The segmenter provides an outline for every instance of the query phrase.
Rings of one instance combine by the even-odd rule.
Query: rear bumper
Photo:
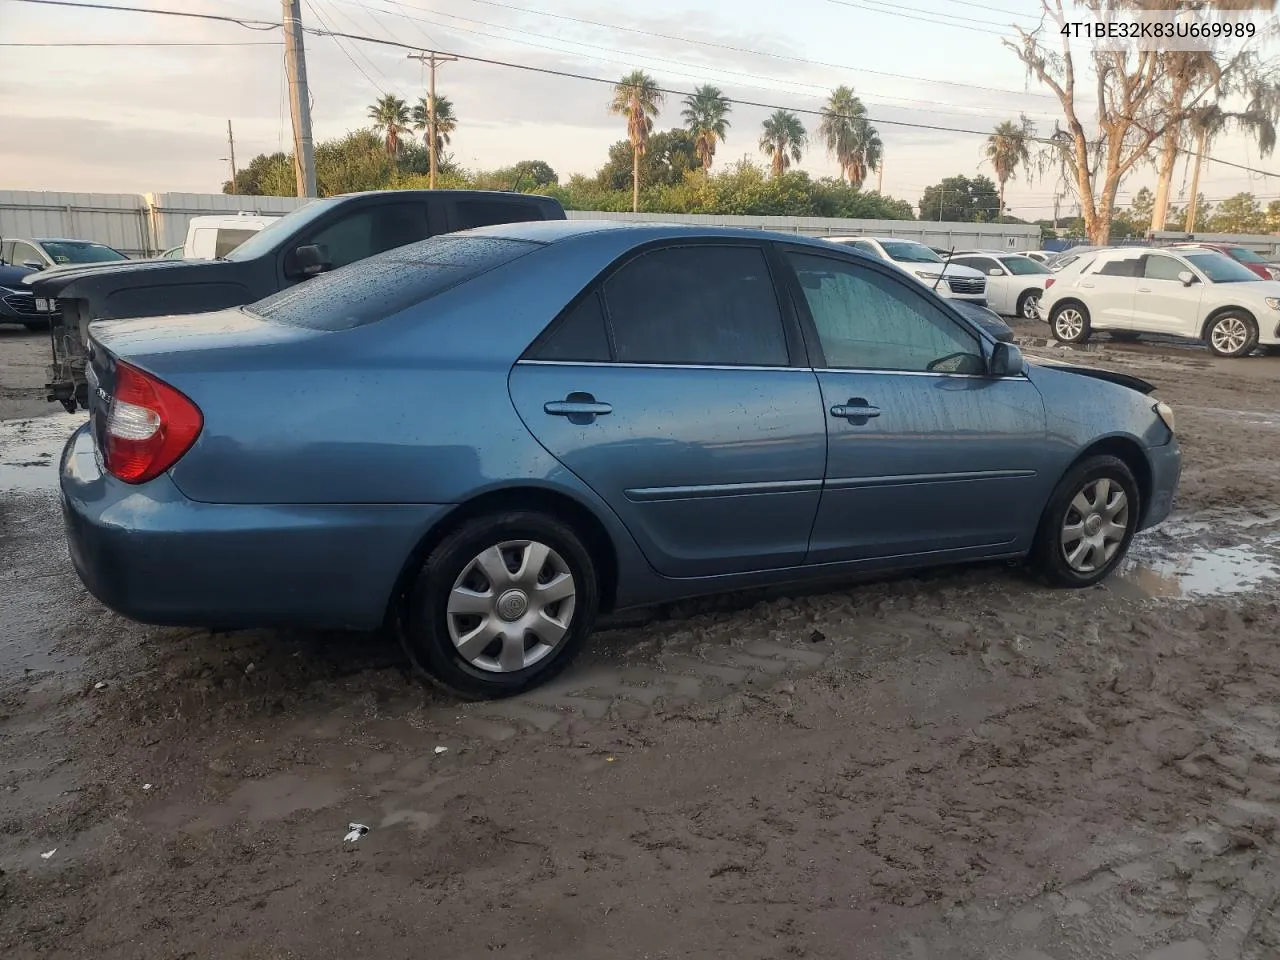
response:
[[[60,490],[71,563],[87,589],[105,605],[131,619],[153,624],[229,628],[260,626],[286,626],[364,630],[379,627],[403,566],[425,533],[451,509],[446,505],[237,505],[200,503],[186,499],[166,475],[142,486],[131,486],[102,473],[89,427],[82,427],[69,439],[60,463]]]
[[[1139,529],[1147,529],[1164,521],[1170,514],[1182,471],[1182,455],[1177,440],[1173,439],[1166,445],[1148,448],[1148,456],[1152,471],[1151,497],[1143,515]]]

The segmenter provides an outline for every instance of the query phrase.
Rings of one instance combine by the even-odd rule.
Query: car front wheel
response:
[[[1057,306],[1054,310],[1051,319],[1051,328],[1056,339],[1065,343],[1081,343],[1089,339],[1091,328],[1090,319],[1087,309],[1078,303],[1071,302]]]
[[[546,514],[519,511],[474,518],[446,537],[428,556],[409,595],[399,634],[412,663],[440,685],[469,698],[494,698],[515,695],[549,680],[569,665],[593,627],[599,607],[599,583],[590,552],[570,527]]]
[[[1024,319],[1031,320],[1039,320],[1039,302],[1041,294],[1039,290],[1029,290],[1023,292],[1019,299],[1016,310],[1018,316]]]
[[[1102,455],[1088,458],[1071,469],[1058,484],[1044,511],[1031,558],[1034,568],[1052,585],[1066,587],[1086,587],[1096,584],[1108,576],[1124,558],[1137,527],[1140,505],[1137,485],[1131,470],[1122,460],[1112,456]]]
[[[1257,325],[1252,317],[1242,312],[1230,312],[1217,317],[1210,323],[1206,332],[1206,339],[1210,349],[1215,355],[1226,358],[1234,358],[1246,356],[1251,353],[1257,345],[1259,337]]]

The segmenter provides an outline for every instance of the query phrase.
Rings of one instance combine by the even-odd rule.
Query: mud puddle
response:
[[[22,492],[27,493],[51,492],[55,489],[59,457],[68,438],[87,418],[85,414],[68,414],[64,413],[45,417],[0,422],[0,493]]]

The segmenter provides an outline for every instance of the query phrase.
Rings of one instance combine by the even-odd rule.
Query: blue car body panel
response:
[[[265,319],[248,308],[192,316],[94,323],[92,424],[73,435],[62,458],[61,485],[73,563],[90,590],[110,606],[141,621],[222,626],[274,624],[369,628],[379,625],[419,546],[462,505],[486,495],[533,490],[567,499],[595,517],[613,549],[618,608],[785,581],[1027,553],[1047,497],[1070,464],[1094,444],[1122,444],[1145,465],[1144,527],[1167,516],[1180,469],[1180,452],[1145,395],[1122,386],[1038,366],[1014,378],[812,369],[801,355],[787,368],[548,363],[521,358],[547,325],[611,264],[645,244],[694,236],[818,247],[830,256],[826,242],[754,232],[572,221],[506,225],[469,232],[542,244],[507,263],[370,324],[324,331]],[[113,395],[116,358],[153,373],[193,399],[206,418],[197,442],[166,475],[133,487],[101,469],[102,405]],[[586,418],[549,415],[546,406],[577,395],[608,404],[611,412]],[[866,422],[831,417],[830,408],[856,398],[881,408]],[[995,341],[972,324],[988,353]],[[339,270],[357,278],[362,262]]]

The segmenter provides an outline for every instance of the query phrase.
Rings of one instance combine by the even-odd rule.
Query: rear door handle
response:
[[[1096,284],[1089,282],[1083,282],[1079,285],[1086,288],[1094,288]]]
[[[863,398],[852,398],[845,404],[832,406],[829,413],[834,417],[864,423],[869,419],[879,417],[881,413],[880,408],[869,405]]]
[[[1140,292],[1151,292],[1153,288],[1145,287],[1139,287],[1138,290]]]
[[[551,401],[544,403],[544,412],[550,415],[567,417],[570,422],[581,425],[593,422],[596,417],[611,414],[613,409],[610,404],[597,401],[590,393],[572,392],[562,401]]]

